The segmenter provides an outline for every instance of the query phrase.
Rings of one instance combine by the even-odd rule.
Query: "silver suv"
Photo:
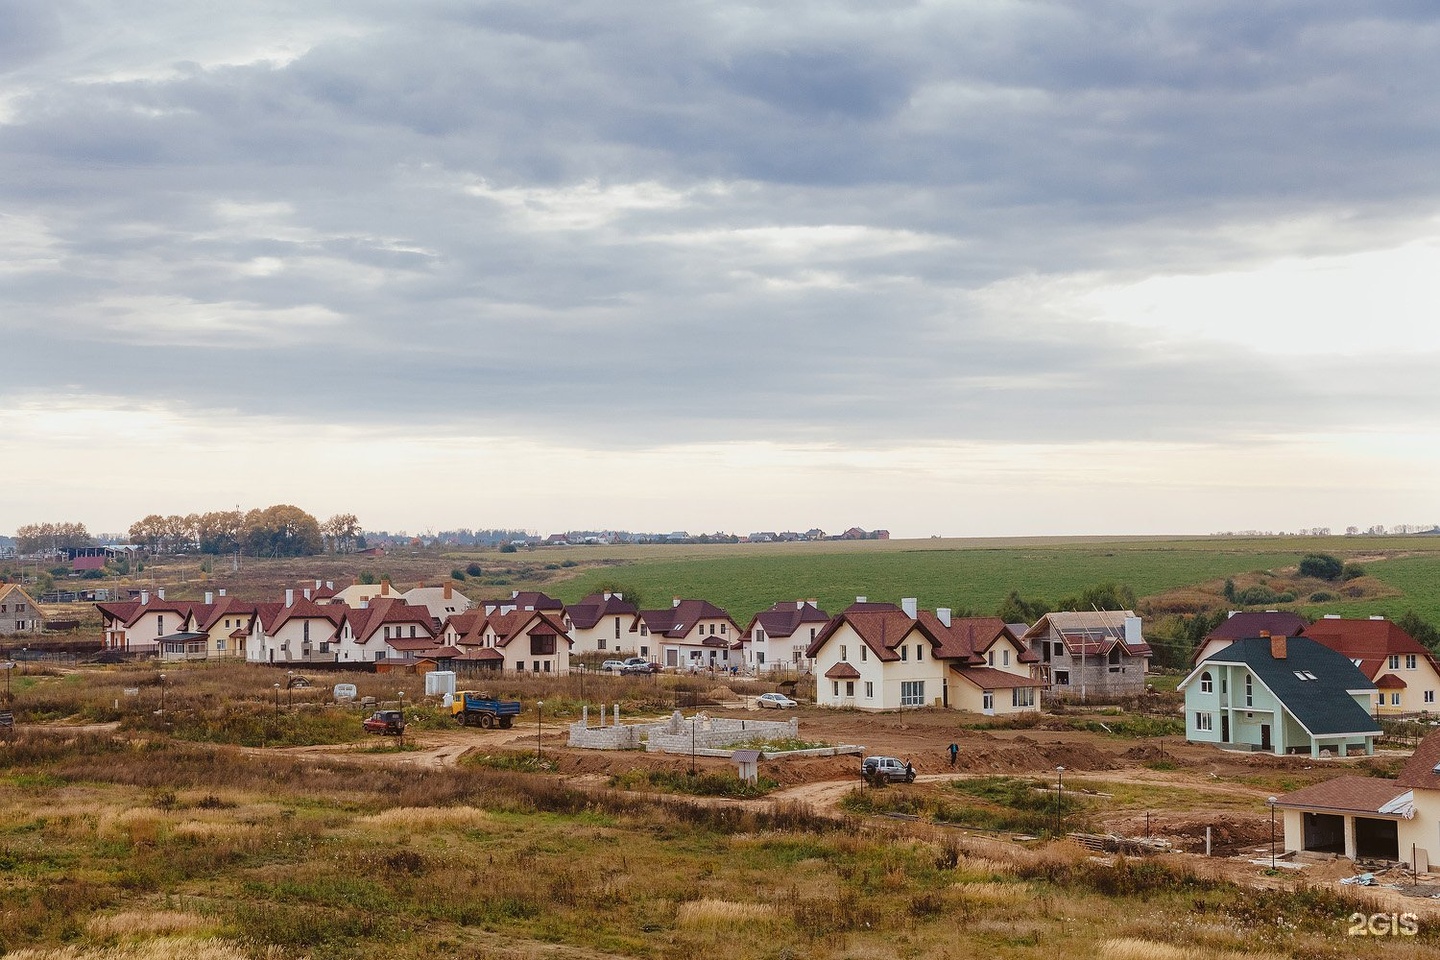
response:
[[[908,762],[903,762],[896,758],[883,756],[870,756],[862,761],[862,776],[869,780],[882,779],[889,782],[897,782],[914,783],[916,776],[915,768]]]

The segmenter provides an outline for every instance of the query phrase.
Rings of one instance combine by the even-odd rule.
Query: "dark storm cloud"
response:
[[[107,53],[102,69],[56,38],[86,29],[73,7],[12,10],[9,118],[0,129],[0,201],[15,226],[0,305],[20,366],[0,395],[101,382],[182,407],[333,421],[448,422],[542,436],[647,443],[673,438],[1082,440],[1115,438],[1208,439],[1279,430],[1320,409],[1337,426],[1383,416],[1397,397],[1335,384],[1247,349],[1195,342],[1181,355],[1149,334],[1016,308],[997,314],[975,294],[1016,277],[1203,271],[1285,253],[1345,248],[1354,235],[1396,233],[1436,209],[1436,15],[1425,5],[1198,4],[1172,10],[1151,4],[871,5],[521,5],[335,6],[295,59],[200,57],[181,39],[163,53]],[[1251,227],[1314,216],[1354,232],[1301,238],[1302,250],[1275,251]],[[139,26],[163,39],[172,13],[159,7]],[[236,32],[265,36],[237,7]]]

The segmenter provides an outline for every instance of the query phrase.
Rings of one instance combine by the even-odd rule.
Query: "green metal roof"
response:
[[[1380,734],[1380,726],[1348,691],[1375,690],[1374,684],[1346,657],[1308,638],[1293,637],[1285,639],[1286,653],[1284,660],[1272,657],[1272,638],[1249,638],[1235,641],[1203,661],[1201,668],[1206,664],[1244,664],[1280,700],[1284,707],[1313,736],[1345,734]]]

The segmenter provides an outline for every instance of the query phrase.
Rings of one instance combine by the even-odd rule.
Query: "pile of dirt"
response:
[[[962,753],[960,766],[967,772],[1017,773],[1034,772],[1053,772],[1057,766],[1064,766],[1067,771],[1089,771],[1114,769],[1123,765],[1113,754],[1087,743],[1068,741],[1055,741],[1043,743],[1024,735],[1001,741],[997,740],[992,743],[977,744],[972,741]]]
[[[1124,752],[1120,755],[1127,760],[1140,764],[1157,763],[1168,763],[1178,767],[1187,767],[1195,765],[1193,760],[1177,755],[1173,749],[1168,749],[1156,744],[1146,743],[1134,746]]]
[[[1183,852],[1205,854],[1206,827],[1211,829],[1211,851],[1213,856],[1234,856],[1269,843],[1269,821],[1267,817],[1220,813],[1210,816],[1159,811],[1152,813],[1149,820],[1149,836],[1169,839]],[[1146,819],[1143,814],[1107,820],[1102,824],[1105,832],[1130,837],[1143,837],[1146,833]]]

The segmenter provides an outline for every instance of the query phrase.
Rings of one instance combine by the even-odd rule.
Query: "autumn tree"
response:
[[[345,513],[332,516],[322,524],[320,528],[327,550],[332,553],[347,553],[353,551],[361,536],[361,529],[358,519],[354,514]]]
[[[89,534],[84,524],[71,522],[52,523],[50,522],[23,525],[16,530],[17,550],[24,555],[49,550],[76,549],[95,545],[95,541]]]
[[[245,515],[242,527],[241,543],[245,553],[254,556],[303,556],[319,554],[323,549],[323,540],[319,523],[314,516],[293,505],[283,504],[262,509],[252,509]]]

